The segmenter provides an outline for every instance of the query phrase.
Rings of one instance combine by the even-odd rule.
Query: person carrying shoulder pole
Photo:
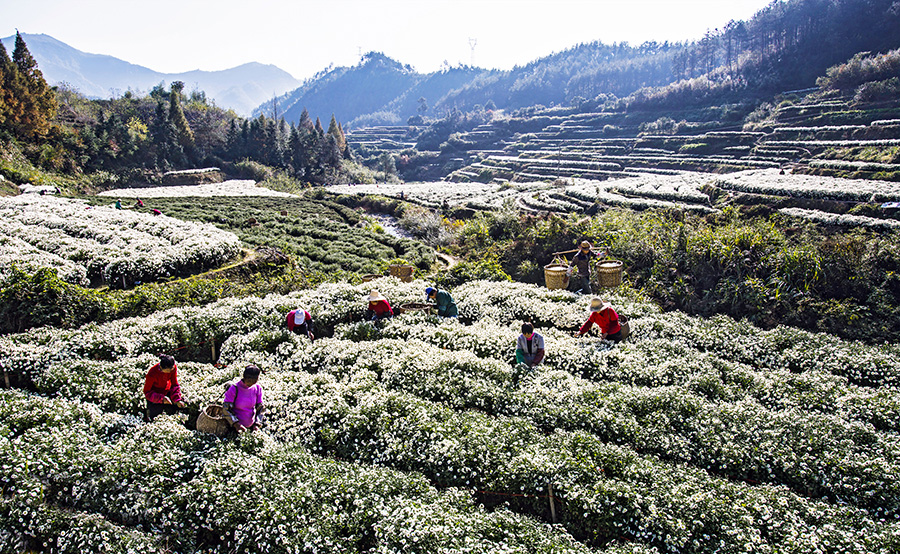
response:
[[[454,300],[448,292],[437,289],[433,287],[427,287],[425,290],[426,296],[426,300],[434,302],[437,309],[437,315],[444,317],[458,317],[458,310]]]
[[[577,268],[577,276],[571,286],[575,291],[584,294],[592,294],[591,281],[591,268],[592,262],[600,255],[592,252],[592,245],[587,241],[582,241],[577,254],[572,257],[567,270],[567,276],[571,276],[573,272],[573,268]]]

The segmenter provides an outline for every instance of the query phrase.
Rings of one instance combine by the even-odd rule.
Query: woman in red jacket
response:
[[[386,298],[381,295],[377,290],[372,290],[367,299],[368,305],[365,317],[367,320],[376,321],[386,318],[393,317],[394,314],[392,309]]]
[[[612,308],[611,304],[604,302],[600,297],[594,297],[591,301],[590,309],[591,313],[589,318],[582,326],[576,336],[581,337],[591,329],[592,325],[596,323],[600,329],[602,338],[616,342],[622,341],[622,329],[618,319],[618,315]]]
[[[147,401],[147,419],[152,420],[161,413],[174,414],[177,408],[185,407],[177,377],[177,368],[174,358],[170,355],[162,354],[160,358],[160,362],[151,367],[145,377],[144,394]]]

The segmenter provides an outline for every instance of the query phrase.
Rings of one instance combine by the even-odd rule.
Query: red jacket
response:
[[[368,309],[373,311],[378,317],[383,317],[388,314],[392,316],[394,315],[391,307],[387,300],[383,300],[372,303],[371,301],[368,305]]]
[[[583,334],[590,330],[592,324],[596,323],[603,334],[616,334],[621,328],[618,319],[617,313],[611,308],[607,308],[597,312],[592,312],[589,318],[581,328],[578,333]]]
[[[287,314],[286,319],[288,330],[293,333],[294,328],[297,324],[295,322],[295,317],[296,310],[292,310]],[[309,312],[304,310],[306,318],[304,322],[306,324],[310,323],[312,318]]]
[[[150,368],[145,378],[145,382],[143,391],[147,400],[152,403],[162,403],[164,397],[169,397],[173,403],[181,401],[182,397],[177,377],[177,364],[170,373],[162,372],[159,363]]]

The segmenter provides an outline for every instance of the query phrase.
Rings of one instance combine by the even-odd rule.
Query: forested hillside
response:
[[[748,21],[731,21],[723,28],[709,30],[704,37],[687,43],[605,44],[601,41],[580,45],[508,71],[491,71],[462,67],[424,76],[376,52],[368,54],[356,67],[330,69],[279,100],[288,121],[296,121],[303,105],[316,113],[332,113],[355,126],[405,123],[409,117],[418,116],[419,98],[423,98],[431,110],[425,114],[442,118],[452,107],[466,112],[490,104],[500,109],[516,109],[537,105],[588,105],[595,108],[643,90],[639,95],[647,96],[649,87],[663,87],[702,77],[715,94],[732,98],[760,97],[787,90],[811,87],[826,69],[862,51],[882,52],[900,46],[900,3],[893,0],[776,0]],[[426,90],[412,90],[425,80],[432,85]],[[257,110],[272,115],[272,105],[264,105]]]
[[[0,175],[13,182],[67,188],[89,189],[117,185],[144,184],[158,180],[164,171],[209,166],[221,167],[228,173],[263,180],[282,175],[285,179],[308,183],[348,179],[345,162],[350,156],[341,126],[333,117],[326,130],[318,119],[313,120],[306,111],[296,125],[263,116],[248,120],[215,106],[202,91],[185,92],[185,83],[176,80],[168,90],[159,85],[143,96],[127,91],[119,97],[108,100],[91,100],[74,90],[49,86],[21,35],[17,35],[12,58],[0,42]],[[39,169],[55,172],[56,178],[40,173]]]

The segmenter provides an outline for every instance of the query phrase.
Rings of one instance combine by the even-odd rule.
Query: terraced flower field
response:
[[[402,314],[378,328],[361,321],[368,289],[377,288],[395,305],[420,300],[425,283],[383,278],[364,285],[328,284],[283,296],[223,300],[204,307],[169,310],[143,318],[67,330],[45,328],[0,338],[5,371],[34,390],[0,392],[0,536],[12,546],[48,540],[59,551],[96,550],[101,544],[111,551],[250,552],[842,552],[889,553],[900,548],[900,443],[897,439],[900,404],[900,349],[895,345],[869,346],[785,327],[764,331],[728,318],[703,319],[661,310],[634,291],[620,287],[609,299],[632,320],[633,337],[621,344],[571,335],[585,318],[586,297],[517,283],[471,282],[452,290],[462,316],[451,322],[421,313]],[[175,352],[192,413],[218,397],[246,363],[256,363],[268,371],[261,379],[270,413],[266,430],[235,440],[202,435],[181,424],[184,416],[140,423],[142,375],[158,352]],[[548,342],[546,364],[516,384],[513,378],[514,343],[522,320],[532,320]],[[309,308],[323,333],[314,344],[282,329],[284,314],[299,304]],[[219,364],[209,364],[210,342],[215,344]]]
[[[702,213],[717,211],[717,198],[738,194],[752,194],[766,197],[757,201],[783,208],[808,208],[809,201],[829,201],[814,212],[809,210],[783,210],[786,215],[851,226],[857,225],[895,227],[897,220],[891,217],[889,212],[860,219],[843,215],[852,207],[862,203],[873,204],[874,211],[882,203],[900,201],[900,185],[886,181],[864,181],[830,177],[785,173],[777,169],[756,169],[723,174],[692,172],[651,173],[604,180],[593,180],[577,178],[556,180],[552,183],[544,181],[503,183],[452,183],[448,182],[328,186],[327,191],[337,194],[372,194],[400,198],[432,208],[457,207],[490,210],[509,204],[523,211],[538,212],[581,213],[596,205],[621,207],[639,210],[654,208],[671,208]],[[823,219],[822,212],[832,214]]]

